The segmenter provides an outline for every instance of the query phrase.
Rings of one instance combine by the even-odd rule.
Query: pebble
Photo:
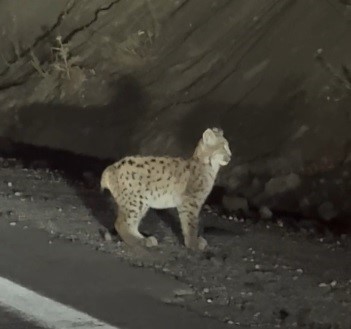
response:
[[[228,320],[227,323],[229,325],[233,325],[235,323],[231,320]]]
[[[177,289],[174,291],[174,295],[179,297],[183,296],[187,296],[195,294],[193,293],[195,292],[191,289],[189,288],[187,289]]]
[[[7,183],[8,187],[12,187],[13,186],[12,182],[9,182]]]
[[[325,283],[320,283],[318,286],[322,288],[328,287],[329,286]]]
[[[16,222],[10,222],[10,224],[9,222],[10,226],[16,226]]]
[[[262,206],[259,210],[259,213],[262,219],[271,219],[273,216],[273,214],[271,210],[266,206]]]
[[[19,192],[15,192],[14,195],[17,196],[21,196],[21,193]]]
[[[213,300],[210,298],[208,298],[207,301],[207,303],[213,303]]]
[[[295,271],[299,274],[302,274],[303,273],[303,269],[300,268]]]
[[[104,233],[104,240],[108,242],[111,242],[112,241],[112,237],[110,233],[107,231]]]
[[[330,286],[334,288],[335,286],[336,288],[337,283],[336,279],[335,281],[334,279],[330,284]]]
[[[204,288],[203,291],[205,293],[209,293],[210,289],[208,288]]]

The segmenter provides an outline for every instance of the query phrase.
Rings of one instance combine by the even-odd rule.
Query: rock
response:
[[[249,210],[248,202],[246,198],[233,196],[227,195],[226,194],[223,198],[222,203],[225,209],[226,209],[229,211],[233,211],[235,212],[241,210],[246,214],[248,214]]]
[[[281,176],[272,178],[265,184],[265,194],[268,196],[273,196],[279,194],[280,194],[293,190],[297,188],[301,185],[301,180],[299,176],[299,175],[292,173],[285,176]]]
[[[174,296],[179,297],[187,296],[192,295],[194,294],[194,290],[190,288],[186,288],[182,289],[178,289],[174,290]]]
[[[107,231],[104,233],[104,240],[108,242],[111,242],[112,241],[112,237],[110,233]]]
[[[261,218],[264,219],[271,219],[273,217],[273,213],[272,212],[268,207],[264,206],[262,206],[261,208],[260,206],[259,213]]]
[[[328,201],[321,204],[318,208],[318,213],[321,218],[326,221],[329,221],[336,217],[338,214],[337,210],[335,209],[333,204],[332,203]]]

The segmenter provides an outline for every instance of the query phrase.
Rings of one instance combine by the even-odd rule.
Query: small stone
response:
[[[8,187],[12,187],[13,186],[12,182],[9,182],[7,183]]]
[[[177,289],[174,291],[174,295],[177,297],[187,296],[195,294],[194,293],[194,291],[190,288],[186,288],[188,289]]]
[[[336,279],[335,281],[334,279],[331,283],[330,281],[330,286],[334,288],[335,286],[336,288],[337,283]]]
[[[231,320],[228,320],[227,323],[229,325],[233,325],[235,323]]]
[[[52,244],[52,242],[53,241],[49,240],[49,244]]]
[[[19,197],[20,195],[21,197],[21,193],[19,192],[15,192],[14,195]]]
[[[320,288],[324,288],[329,286],[325,283],[321,283],[318,285]]]
[[[261,218],[264,219],[271,219],[273,216],[273,214],[271,210],[266,206],[262,206],[261,208],[260,206],[259,213]]]
[[[228,218],[231,222],[233,220],[233,216],[228,216]]]
[[[203,291],[205,293],[209,293],[210,291],[210,289],[208,288],[204,288]]]
[[[9,222],[10,226],[16,226],[16,222],[10,222],[10,224]]]
[[[299,268],[300,269],[296,269],[296,271],[298,274],[302,274],[303,273],[303,269]]]
[[[258,264],[256,264],[255,267],[256,270],[258,270],[262,267]]]
[[[213,299],[212,298],[208,298],[207,301],[207,303],[213,303]]]
[[[107,231],[104,233],[104,240],[108,242],[111,242],[112,241],[112,237],[110,233]]]
[[[338,213],[332,203],[328,201],[321,204],[318,208],[318,213],[321,218],[326,221],[329,221],[336,217],[337,217]]]
[[[278,221],[277,219],[277,225],[280,227],[284,227],[284,225],[283,221],[279,219]]]

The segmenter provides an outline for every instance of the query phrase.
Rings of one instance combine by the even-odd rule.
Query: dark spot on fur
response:
[[[155,160],[154,158],[149,161],[151,162],[156,162],[156,158]]]
[[[135,162],[133,160],[129,159],[128,162],[129,165],[134,165]]]
[[[164,160],[160,160],[159,162],[160,164],[164,164]]]
[[[159,178],[155,181],[158,182],[159,182],[163,179],[161,178]]]
[[[141,168],[145,167],[144,166],[143,164],[137,164],[136,167]]]

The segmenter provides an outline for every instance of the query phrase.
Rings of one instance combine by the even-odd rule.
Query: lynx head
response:
[[[198,158],[204,163],[209,164],[213,167],[225,166],[230,162],[231,158],[231,153],[227,139],[223,135],[223,131],[218,128],[209,128],[204,131],[201,139],[198,144],[196,149],[194,155]]]

